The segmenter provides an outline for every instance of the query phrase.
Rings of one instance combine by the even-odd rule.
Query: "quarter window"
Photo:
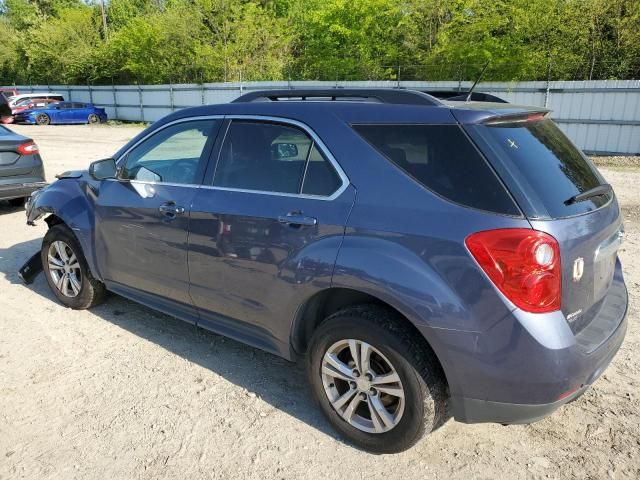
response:
[[[367,141],[389,160],[422,185],[449,200],[469,207],[510,215],[521,215],[518,208],[492,169],[469,141],[457,125],[355,125],[354,129]]]
[[[198,182],[198,173],[202,164],[206,161],[207,143],[213,140],[212,136],[217,130],[218,120],[202,120],[198,121],[179,123],[161,130],[137,146],[128,153],[120,177],[124,179],[183,184],[192,184]]]
[[[321,153],[311,138],[302,130],[292,126],[275,123],[235,120],[229,126],[220,155],[214,177],[213,185],[219,187],[268,192],[330,196],[340,186],[340,180],[332,165]]]

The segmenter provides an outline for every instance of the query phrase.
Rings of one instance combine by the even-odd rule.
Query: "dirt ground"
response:
[[[257,479],[434,478],[459,479],[577,478],[581,479],[640,478],[640,253],[640,168],[609,168],[601,170],[615,188],[623,208],[627,234],[621,255],[631,299],[628,336],[610,368],[584,396],[542,421],[528,426],[464,425],[452,421],[407,452],[390,456],[374,456],[358,450],[339,440],[313,404],[302,367],[205,331],[115,296],[93,311],[71,311],[56,302],[41,275],[32,286],[23,286],[15,273],[25,260],[38,249],[46,227],[43,221],[36,227],[26,227],[24,211],[0,203],[0,479],[146,479],[253,478]],[[141,129],[124,127],[38,127],[18,126],[13,129],[33,137],[40,145],[49,178],[67,169],[85,168],[90,160],[107,157]]]

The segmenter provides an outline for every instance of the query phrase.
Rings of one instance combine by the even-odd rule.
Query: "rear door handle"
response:
[[[163,204],[159,207],[159,211],[166,217],[170,218],[174,218],[178,215],[185,214],[185,208],[177,205],[173,202],[168,202]]]
[[[317,225],[317,219],[313,217],[305,216],[301,213],[296,212],[292,212],[285,215],[277,217],[279,222],[293,227],[308,226],[313,226]]]

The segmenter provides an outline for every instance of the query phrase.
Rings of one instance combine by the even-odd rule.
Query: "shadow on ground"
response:
[[[231,382],[255,394],[274,407],[337,439],[335,434],[314,403],[306,377],[303,361],[293,363],[227,338],[214,334],[148,308],[113,294],[104,303],[90,311],[98,317],[160,346],[169,351],[216,373]],[[0,248],[0,276],[4,276],[8,282],[22,286],[52,302],[58,302],[51,291],[42,273],[38,275],[33,284],[24,286],[17,274],[18,269],[40,248],[41,239],[35,239],[5,248]]]
[[[8,201],[2,200],[0,200],[0,216],[7,214],[15,213],[17,212],[24,211],[24,205],[17,206],[11,205]]]

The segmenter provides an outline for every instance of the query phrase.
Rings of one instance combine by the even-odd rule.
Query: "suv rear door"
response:
[[[189,231],[189,267],[191,296],[199,311],[201,326],[236,338],[264,349],[288,355],[288,343],[281,340],[288,337],[292,319],[302,300],[330,284],[332,272],[348,215],[355,197],[355,191],[319,139],[306,127],[291,121],[271,121],[235,117],[228,121],[219,138],[217,162],[212,161],[203,187],[199,189],[193,201]]]
[[[613,191],[575,202],[575,196],[607,184],[595,167],[567,138],[553,122],[539,113],[506,120],[500,118],[465,127],[490,160],[511,191],[533,228],[551,234],[560,243],[562,271],[562,310],[576,334],[590,325],[592,320],[606,307],[612,312],[615,305],[606,305],[607,296],[617,297],[620,308],[626,308],[626,301],[620,302],[620,289],[624,290],[620,272],[616,278],[617,251],[622,239],[622,226],[620,212]],[[599,325],[597,338],[592,338],[595,343],[605,340],[622,316],[611,315],[611,325]]]

